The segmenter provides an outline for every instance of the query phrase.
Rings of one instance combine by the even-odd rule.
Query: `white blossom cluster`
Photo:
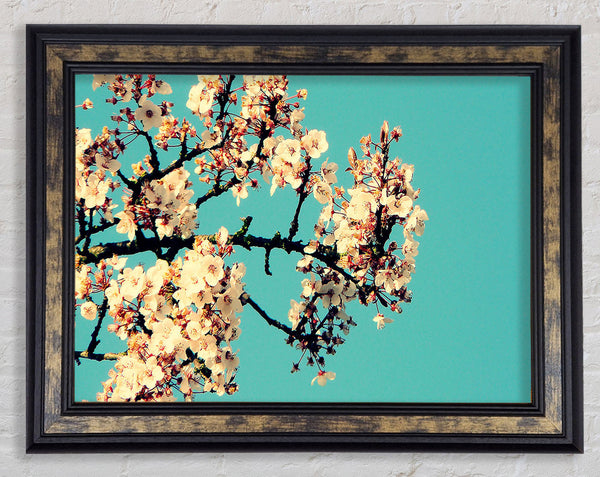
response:
[[[104,219],[113,222],[112,210],[117,206],[111,201],[110,192],[121,186],[119,182],[112,179],[121,166],[120,162],[116,158],[120,152],[119,145],[115,142],[110,140],[110,135],[107,128],[93,142],[91,136],[91,129],[76,129],[75,141],[76,163],[75,198],[77,202],[83,201],[84,209],[88,217],[92,211],[101,212]]]
[[[141,197],[137,203],[133,203],[124,197],[125,209],[114,216],[120,220],[116,230],[120,233],[127,234],[129,240],[133,240],[138,227],[147,228],[154,228],[159,238],[171,237],[174,233],[183,238],[191,237],[193,230],[197,228],[196,218],[197,212],[195,204],[189,202],[194,193],[188,180],[190,173],[183,168],[178,168],[169,173],[159,180],[153,180],[143,186]]]
[[[114,320],[107,328],[121,339],[127,341],[127,353],[119,358],[97,399],[107,401],[150,401],[174,399],[173,390],[177,389],[189,400],[194,393],[215,392],[220,395],[235,392],[238,386],[233,382],[239,361],[231,343],[241,335],[239,314],[242,309],[240,298],[243,292],[245,268],[242,263],[227,267],[223,259],[232,251],[227,245],[228,233],[223,227],[215,236],[215,244],[205,239],[195,241],[193,248],[170,264],[160,259],[146,270],[140,265],[133,268],[125,268],[126,258],[115,257],[99,262],[95,274],[90,266],[83,265],[76,275],[76,299],[90,300],[93,293],[104,290],[108,315]],[[80,308],[83,318],[97,320],[98,309],[92,301],[84,301]]]
[[[375,303],[401,313],[400,302],[410,302],[411,294],[407,287],[415,270],[415,258],[418,254],[418,243],[413,234],[421,236],[424,230],[424,221],[429,220],[426,212],[414,203],[420,193],[412,188],[414,166],[402,163],[398,157],[390,161],[388,154],[390,143],[401,136],[401,130],[396,128],[390,132],[387,122],[382,126],[380,143],[374,143],[369,136],[362,138],[363,159],[358,159],[352,148],[348,155],[350,170],[354,177],[354,185],[346,190],[336,187],[332,194],[331,186],[337,182],[335,174],[338,168],[334,163],[323,162],[319,176],[312,181],[314,198],[325,205],[314,230],[317,238],[304,250],[307,255],[297,263],[297,270],[311,274],[311,278],[303,281],[302,303],[292,302],[289,317],[295,330],[309,309],[310,318],[314,320],[315,311],[310,309],[317,296],[326,310],[334,306],[337,313],[329,317],[331,323],[329,328],[338,327],[346,333],[347,319],[344,310],[344,303],[356,297],[357,286],[363,293],[358,295],[362,304]],[[313,257],[320,247],[335,250],[338,256],[336,266],[348,273],[345,280],[329,267],[313,266]],[[390,238],[393,226],[400,226],[405,242],[400,246]],[[374,319],[379,329],[394,321],[378,311]],[[352,284],[353,293],[347,295],[348,284]],[[321,280],[315,279],[314,272],[320,276]],[[310,321],[305,319],[306,326],[310,326]]]

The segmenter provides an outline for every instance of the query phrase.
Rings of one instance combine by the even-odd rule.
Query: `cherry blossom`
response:
[[[86,319],[92,321],[96,319],[97,313],[97,305],[94,303],[90,301],[86,301],[85,303],[81,305],[81,315]]]
[[[93,80],[92,87],[94,91],[99,87],[107,83],[111,82],[115,79],[115,75],[107,74],[94,74],[93,76]]]
[[[320,386],[324,386],[326,385],[328,380],[334,380],[337,374],[333,372],[329,372],[319,371],[318,375],[314,377],[312,381],[311,382],[311,386],[312,384],[313,386],[316,381]]]
[[[379,313],[373,319],[374,322],[376,322],[378,331],[379,330],[384,328],[386,324],[391,323],[395,320],[388,318],[383,315]]]
[[[212,86],[218,81],[218,77],[208,77],[198,76],[199,83],[191,88],[186,106],[188,108],[195,114],[202,116],[210,110],[213,104],[215,95],[218,89]]]
[[[114,216],[119,220],[116,231],[128,235],[129,240],[133,240],[135,233],[137,229],[137,225],[135,221],[135,216],[133,212],[129,211],[122,211]]]
[[[423,210],[422,210],[418,204],[414,209],[413,213],[408,220],[405,228],[409,231],[414,231],[419,237],[423,234],[425,223],[424,225],[424,221],[428,219],[427,213]]]
[[[116,335],[123,344],[96,398],[101,401],[191,401],[208,392],[223,396],[238,393],[237,374],[243,372],[244,352],[235,346],[245,316],[263,319],[299,353],[291,372],[299,371],[301,362],[318,369],[310,384],[323,386],[337,375],[328,370],[331,358],[351,336],[350,330],[365,321],[362,316],[352,317],[349,304],[355,302],[374,311],[377,330],[394,321],[381,311],[398,313],[414,298],[408,287],[416,270],[419,242],[429,215],[416,203],[421,191],[412,185],[416,167],[390,155],[393,143],[402,138],[402,130],[384,122],[378,134],[364,136],[359,143],[362,158],[350,147],[347,158],[323,157],[330,148],[325,130],[303,128],[305,111],[300,102],[308,96],[307,90],[289,91],[287,76],[271,75],[199,75],[189,91],[185,106],[192,112],[189,119],[172,116],[173,102],[158,99],[173,93],[172,86],[154,74],[94,75],[91,89],[104,88],[117,112],[95,137],[89,127],[75,130],[76,208],[75,298],[79,316]],[[298,198],[296,208],[290,211],[290,228],[262,237],[249,216],[241,218],[240,230],[207,230],[201,214],[220,196],[244,210],[244,200],[262,187]],[[264,254],[264,273],[271,274],[269,256],[275,248],[294,256],[290,262],[304,277],[299,279],[297,296],[289,298],[288,318],[271,316],[252,296],[253,284],[245,284],[246,265],[235,260],[240,248]],[[95,337],[79,359],[104,359],[96,350]],[[138,158],[127,156],[128,145],[136,141],[148,151]],[[311,201],[322,209],[317,217],[309,217],[304,204]],[[109,242],[103,231],[121,233],[121,240]],[[314,235],[296,238],[305,233],[304,222],[313,227]],[[80,106],[86,110],[94,106],[86,100]]]
[[[310,156],[315,159],[320,157],[323,152],[327,151],[328,145],[325,132],[316,130],[311,130],[306,136],[302,137],[301,141],[302,147],[306,152]]]
[[[155,127],[159,127],[162,123],[162,112],[161,108],[148,99],[145,98],[140,101],[139,106],[134,113],[135,119],[142,122],[144,131],[147,131],[151,128]]]

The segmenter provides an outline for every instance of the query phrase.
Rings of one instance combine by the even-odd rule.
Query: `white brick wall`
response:
[[[176,472],[180,475],[249,476],[435,476],[600,476],[600,291],[600,3],[596,0],[407,0],[402,2],[389,0],[180,0],[176,2],[151,0],[0,0],[0,116],[0,311],[0,360],[3,364],[0,369],[0,476],[114,476],[157,475]],[[485,454],[307,453],[235,454],[230,453],[164,454],[25,455],[24,427],[25,268],[25,122],[25,23],[81,23],[314,24],[538,24],[583,24],[583,222],[585,369],[585,455]]]

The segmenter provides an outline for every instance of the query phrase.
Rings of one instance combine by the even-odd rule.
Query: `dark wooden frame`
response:
[[[581,247],[580,28],[576,26],[347,27],[107,26],[53,26],[31,25],[27,27],[27,281],[27,452],[120,451],[292,450],[398,450],[583,452]],[[531,247],[532,401],[527,404],[427,404],[273,403],[226,404],[218,403],[118,405],[73,403],[72,386],[73,258],[72,214],[64,213],[73,207],[73,73],[106,71],[112,69],[157,72],[174,71],[305,72],[307,68],[333,74],[355,73],[372,74],[528,75],[531,79],[532,106],[531,195]]]

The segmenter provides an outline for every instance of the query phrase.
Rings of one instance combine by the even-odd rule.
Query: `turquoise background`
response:
[[[250,308],[242,313],[242,336],[232,347],[239,348],[240,366],[237,378],[241,390],[232,396],[201,395],[199,401],[485,402],[529,402],[531,389],[530,358],[530,174],[530,84],[529,77],[309,76],[292,76],[289,91],[307,88],[305,128],[326,130],[329,149],[321,158],[339,163],[338,179],[343,186],[352,184],[342,171],[347,167],[347,152],[350,145],[359,151],[359,138],[370,133],[377,139],[383,119],[402,127],[404,135],[390,153],[415,166],[414,187],[422,189],[418,203],[429,215],[416,262],[416,271],[409,287],[413,292],[413,302],[405,305],[403,314],[386,313],[395,321],[379,331],[372,319],[377,310],[354,304],[347,309],[357,323],[335,356],[328,356],[326,368],[338,375],[324,387],[309,385],[318,370],[302,365],[300,373],[290,374],[291,364],[300,354],[284,343],[284,334],[269,326]],[[213,233],[223,224],[232,233],[239,229],[241,216],[253,215],[251,233],[268,237],[278,230],[287,233],[296,202],[295,194],[289,187],[269,197],[269,188],[261,179],[262,189],[249,195],[238,208],[230,192],[206,203],[199,213],[200,233]],[[232,258],[247,264],[246,289],[270,315],[286,323],[290,299],[298,299],[304,276],[293,269],[300,256],[274,250],[271,257],[272,278],[264,275],[264,254],[239,251]],[[109,94],[105,87],[92,92],[92,75],[76,76],[76,105],[88,97],[94,102],[94,110],[76,109],[76,127],[91,128],[93,138],[104,124],[115,127],[108,117],[122,106],[103,102]],[[81,366],[75,366],[75,400],[94,400],[114,362],[100,363],[83,360]],[[191,119],[201,132],[201,125],[185,106],[189,89],[197,81],[196,76],[162,75],[173,86],[173,95],[158,97],[175,103],[172,114]],[[302,211],[299,237],[308,241],[321,206],[310,197]],[[94,323],[76,317],[75,349],[85,349]],[[126,348],[115,336],[103,331],[97,352],[117,351]],[[121,162],[138,162],[147,151],[141,138],[128,149]],[[153,262],[153,254],[130,257],[126,266]],[[101,240],[124,240],[125,234],[105,233]],[[162,154],[163,164],[170,162],[173,156]],[[199,184],[196,198],[208,186]],[[122,166],[126,175],[130,175],[130,166]]]

